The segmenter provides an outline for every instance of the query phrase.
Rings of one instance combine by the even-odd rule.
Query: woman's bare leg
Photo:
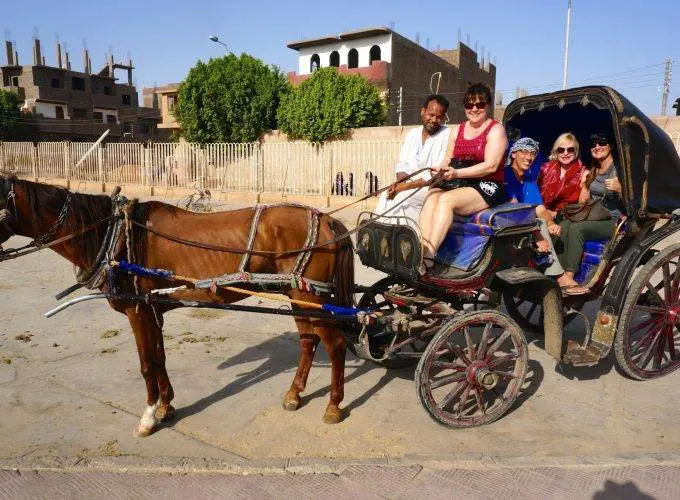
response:
[[[437,250],[443,241],[453,221],[454,214],[465,215],[469,215],[483,210],[488,208],[488,204],[474,188],[467,187],[442,192],[438,198],[436,209],[433,215],[429,238],[424,239],[424,251],[425,257],[433,258]]]
[[[419,226],[420,224],[421,236],[425,246],[425,256],[431,258],[431,255],[427,255],[427,243],[430,239],[433,226],[433,220],[438,204],[439,198],[443,191],[436,189],[429,192],[421,211]]]

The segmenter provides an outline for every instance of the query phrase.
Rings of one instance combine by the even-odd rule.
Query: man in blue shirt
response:
[[[540,252],[550,254],[552,262],[545,270],[545,275],[556,277],[563,275],[564,271],[556,255],[548,229],[546,220],[540,216],[546,212],[537,182],[541,162],[535,161],[539,152],[539,143],[531,138],[523,136],[512,145],[508,154],[505,171],[506,194],[509,202],[530,204],[536,206],[536,211],[540,227],[540,237],[537,233],[536,243]]]

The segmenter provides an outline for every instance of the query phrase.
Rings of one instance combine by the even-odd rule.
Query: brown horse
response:
[[[252,273],[290,274],[299,254],[286,252],[308,246],[309,208],[287,205],[270,207],[262,211],[255,232],[250,230],[256,211],[252,208],[206,214],[190,213],[162,202],[136,202],[128,212],[130,223],[126,224],[115,257],[147,267],[173,270],[178,276],[207,279],[235,272],[242,264],[243,254],[222,249],[246,249],[251,239],[253,250],[260,251],[249,256],[245,270]],[[6,209],[0,228],[0,245],[14,234],[35,238],[48,235],[50,241],[81,231],[77,236],[51,248],[82,270],[91,269],[104,239],[108,221],[97,223],[111,216],[114,208],[110,196],[74,193],[62,188],[18,179],[12,176],[0,175],[0,209]],[[175,411],[170,404],[174,396],[166,369],[162,330],[162,314],[178,306],[152,306],[147,303],[124,300],[109,300],[111,307],[127,316],[133,330],[147,392],[147,407],[136,430],[138,436],[149,435],[159,421],[170,418]],[[354,278],[352,244],[342,223],[322,213],[318,221],[318,242],[339,241],[310,251],[310,259],[300,274],[311,280],[335,284],[333,296],[328,293],[316,294],[288,287],[281,291],[291,298],[319,304],[332,300],[339,305],[352,305]],[[290,388],[284,396],[283,405],[286,410],[296,410],[300,403],[300,393],[304,390],[317,345],[321,341],[332,363],[330,400],[323,417],[324,422],[337,423],[342,419],[339,405],[344,395],[345,338],[335,323],[322,319],[296,316],[301,352],[298,368]],[[177,286],[178,282],[152,277],[137,277],[119,271],[116,288],[127,294],[144,293],[154,289]],[[222,304],[230,303],[246,298],[243,294],[212,287],[204,290],[191,289],[173,293],[170,298],[211,301]],[[105,279],[99,290],[107,292],[108,283]],[[178,240],[189,240],[199,245],[191,245]]]

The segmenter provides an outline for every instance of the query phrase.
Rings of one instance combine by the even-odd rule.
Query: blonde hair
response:
[[[557,155],[556,151],[558,144],[564,140],[568,140],[574,143],[575,151],[574,153],[577,159],[578,158],[580,149],[578,141],[575,135],[571,132],[565,132],[558,136],[554,143],[552,147],[550,156],[550,160],[557,160]]]

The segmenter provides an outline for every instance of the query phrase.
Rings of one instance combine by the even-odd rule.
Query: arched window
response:
[[[332,51],[330,55],[330,59],[329,63],[330,67],[339,67],[340,65],[340,57],[338,51]]]
[[[381,50],[379,46],[375,45],[371,47],[369,55],[369,64],[372,64],[373,61],[377,61],[381,60]]]
[[[358,66],[358,61],[359,57],[357,49],[351,49],[348,53],[348,68],[357,68]]]
[[[316,71],[320,68],[320,58],[318,54],[314,54],[311,58],[310,65],[310,73],[314,73]]]

